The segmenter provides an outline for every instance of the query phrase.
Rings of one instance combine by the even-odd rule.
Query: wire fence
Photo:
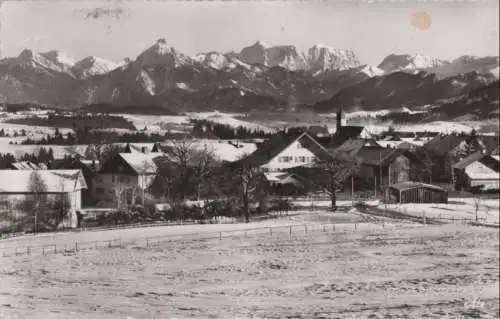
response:
[[[309,234],[320,233],[337,233],[370,232],[387,228],[412,228],[416,225],[402,225],[398,223],[390,223],[382,222],[380,223],[360,223],[338,224],[333,223],[323,224],[307,224],[259,227],[211,232],[206,232],[175,234],[137,238],[116,238],[107,240],[89,241],[83,240],[81,241],[67,242],[67,237],[61,238],[65,243],[30,244],[0,247],[1,252],[0,256],[4,258],[20,256],[45,256],[61,254],[65,255],[79,253],[91,250],[125,248],[141,248],[145,249],[157,246],[161,243],[186,240],[190,241],[195,240],[209,240],[214,239],[223,240],[233,238],[246,238],[254,236],[280,236],[286,239],[292,239]]]

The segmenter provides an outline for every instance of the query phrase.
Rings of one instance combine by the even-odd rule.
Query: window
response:
[[[293,157],[291,156],[284,156],[280,157],[281,161],[279,162],[287,163],[293,160]]]
[[[100,187],[97,187],[96,190],[96,194],[104,194],[104,188]]]
[[[115,183],[115,177],[116,176],[112,175],[112,182]]]
[[[306,157],[304,156],[300,156],[299,159],[301,163],[305,163],[306,161]]]

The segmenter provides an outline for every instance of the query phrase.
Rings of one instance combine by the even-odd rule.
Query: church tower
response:
[[[339,107],[339,108],[336,114],[336,130],[337,132],[341,129],[342,125],[342,107]]]

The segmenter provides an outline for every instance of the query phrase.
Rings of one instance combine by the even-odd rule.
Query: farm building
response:
[[[306,132],[295,131],[293,132],[280,132],[276,134],[271,138],[258,146],[257,150],[243,159],[241,159],[256,167],[260,167],[266,172],[278,172],[295,167],[302,166],[310,166],[318,158],[322,159],[331,156],[325,148],[324,148],[313,138]],[[238,165],[239,161],[235,161],[234,165]]]
[[[2,183],[0,186],[0,213],[5,212],[18,214],[22,215],[27,213],[31,213],[32,207],[26,204],[36,201],[36,206],[44,210],[62,209],[70,214],[67,220],[68,226],[76,227],[76,211],[81,209],[81,192],[87,188],[82,172],[78,170],[29,170],[0,170],[0,180]],[[65,206],[60,206],[62,202]]]
[[[465,190],[476,189],[481,189],[485,190],[490,189],[499,189],[500,180],[500,163],[496,157],[481,152],[477,152],[465,158],[453,165],[454,175],[454,188],[457,190],[467,189]]]
[[[434,185],[415,182],[407,181],[388,186],[385,195],[385,201],[388,203],[448,203],[448,192],[442,188]]]
[[[164,155],[161,153],[152,153],[148,154],[140,153],[119,153],[101,166],[101,168],[94,177],[93,186],[93,196],[95,200],[99,202],[102,207],[121,207],[124,205],[135,205],[138,197],[144,199],[144,192],[153,182],[157,174],[158,168],[153,159]]]

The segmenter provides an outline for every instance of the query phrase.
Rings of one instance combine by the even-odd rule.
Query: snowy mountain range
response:
[[[415,107],[422,103],[431,104],[455,98],[498,79],[498,57],[483,57],[463,56],[450,62],[421,55],[390,54],[378,66],[362,64],[353,51],[338,49],[323,45],[316,45],[304,50],[291,45],[271,46],[260,41],[244,48],[239,52],[213,52],[201,53],[191,57],[179,51],[164,39],[159,39],[135,58],[117,64],[95,56],[87,57],[78,61],[58,51],[37,53],[26,49],[16,57],[0,60],[0,99],[13,103],[34,103],[61,106],[69,108],[101,103],[117,105],[157,106],[179,111],[218,110],[239,111],[267,111],[294,110],[305,108],[326,112],[340,105],[371,108],[400,107],[404,106]]]

